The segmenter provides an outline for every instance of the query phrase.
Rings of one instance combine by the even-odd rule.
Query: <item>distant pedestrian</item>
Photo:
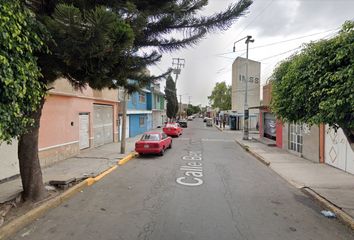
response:
[[[223,129],[225,129],[226,122],[226,118],[224,116],[223,121]]]
[[[259,128],[259,123],[257,121],[256,125],[256,129],[258,132]]]

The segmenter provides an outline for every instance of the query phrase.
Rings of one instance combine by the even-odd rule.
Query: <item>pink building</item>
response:
[[[44,105],[40,124],[39,139],[39,156],[42,166],[46,166],[56,162],[73,156],[85,149],[90,148],[117,141],[118,137],[117,119],[118,113],[118,91],[105,89],[101,91],[95,91],[88,87],[81,91],[75,90],[66,79],[58,79],[53,85],[47,97]]]

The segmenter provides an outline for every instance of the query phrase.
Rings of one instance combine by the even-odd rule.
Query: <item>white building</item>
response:
[[[261,63],[253,60],[248,60],[248,84],[247,99],[249,110],[250,117],[250,121],[249,125],[251,129],[254,128],[255,130],[259,117],[259,111],[258,107],[260,106],[260,83]],[[239,57],[233,62],[232,69],[232,110],[237,112],[237,115],[243,118],[245,98],[246,69],[247,59],[245,58]]]

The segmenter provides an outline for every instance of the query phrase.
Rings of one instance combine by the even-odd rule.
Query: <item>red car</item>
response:
[[[135,151],[137,152],[141,155],[146,154],[158,154],[162,156],[167,148],[171,148],[172,146],[172,138],[168,136],[164,133],[158,132],[147,132],[145,133],[144,133],[141,139],[135,143]]]
[[[182,135],[183,130],[178,123],[167,123],[163,129],[163,132],[167,134],[169,136],[177,136],[177,137],[181,135]]]

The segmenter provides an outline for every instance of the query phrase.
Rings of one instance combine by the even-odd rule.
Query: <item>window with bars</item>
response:
[[[303,143],[302,129],[302,125],[300,124],[295,124],[293,123],[289,125],[289,135],[288,148],[296,152],[302,153]]]
[[[139,102],[141,103],[145,103],[146,99],[146,97],[144,93],[139,93]]]

